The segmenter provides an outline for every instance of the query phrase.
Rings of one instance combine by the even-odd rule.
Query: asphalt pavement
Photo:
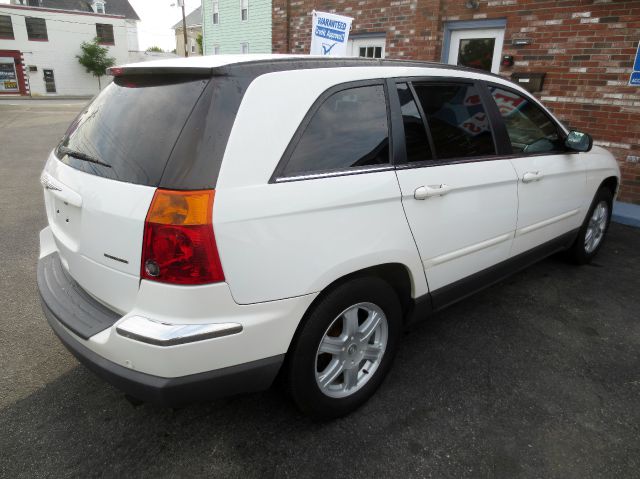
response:
[[[391,373],[375,397],[353,415],[331,422],[313,422],[300,415],[278,386],[263,393],[234,397],[174,410],[147,405],[133,407],[121,394],[78,364],[49,329],[40,310],[35,278],[39,230],[46,225],[39,176],[47,155],[83,103],[31,102],[18,105],[0,104],[0,247],[2,251],[0,282],[0,478],[63,477],[349,477],[543,477],[548,478],[639,477],[640,460],[640,230],[615,224],[594,264],[578,268],[554,256],[448,309],[407,334]]]

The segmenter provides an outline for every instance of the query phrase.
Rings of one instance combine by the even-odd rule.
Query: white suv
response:
[[[552,253],[566,249],[578,263],[589,262],[603,243],[620,174],[612,154],[593,145],[588,134],[568,130],[523,89],[499,76],[438,64],[377,60],[245,55],[205,57],[144,63],[110,69],[115,80],[79,115],[48,159],[42,175],[49,226],[41,231],[38,283],[47,320],[65,345],[89,368],[136,399],[170,405],[267,388],[281,372],[297,405],[308,414],[332,418],[350,412],[372,395],[389,369],[404,327]]]

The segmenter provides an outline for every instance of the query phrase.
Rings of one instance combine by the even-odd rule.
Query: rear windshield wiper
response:
[[[80,160],[92,163],[111,168],[111,165],[108,164],[89,155],[69,148],[65,146],[60,146],[57,151],[64,156],[67,155],[75,158]]]

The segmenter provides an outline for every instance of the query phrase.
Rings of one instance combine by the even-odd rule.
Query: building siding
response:
[[[249,0],[248,21],[241,21],[240,0],[219,0],[219,24],[213,26],[213,0],[203,0],[203,46],[205,55],[213,54],[214,46],[219,46],[221,54],[236,54],[241,53],[241,45],[244,41],[249,44],[249,53],[272,53],[272,2],[263,0]]]

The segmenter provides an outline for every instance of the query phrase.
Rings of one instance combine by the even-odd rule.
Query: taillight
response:
[[[141,270],[141,278],[168,283],[190,285],[210,283],[224,281],[224,276],[216,244],[212,223],[212,215],[215,190],[187,191],[177,191],[157,189],[155,193],[145,221]]]

